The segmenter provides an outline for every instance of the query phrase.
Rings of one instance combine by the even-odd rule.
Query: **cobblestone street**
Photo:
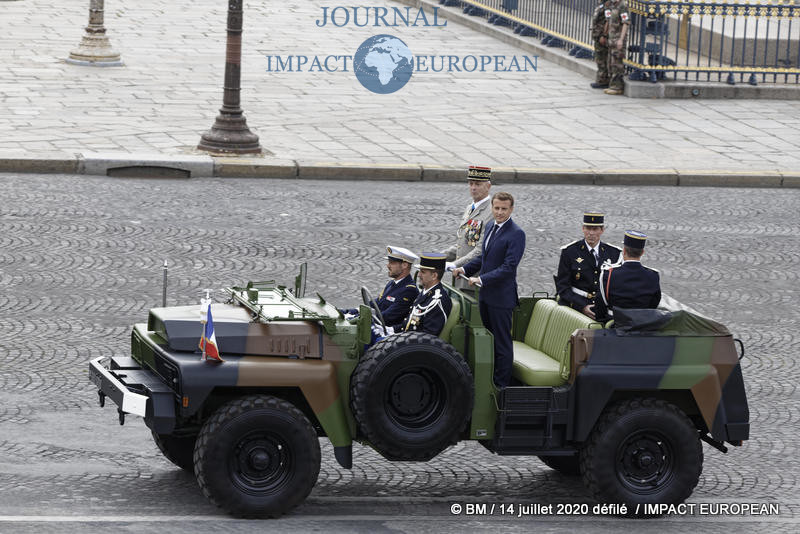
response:
[[[244,532],[255,528],[252,522],[232,520],[208,504],[193,479],[162,458],[141,419],[132,417],[120,428],[113,408],[100,409],[87,373],[90,357],[128,354],[130,325],[146,320],[148,308],[161,304],[162,261],[170,261],[168,304],[196,304],[204,288],[213,288],[217,300],[223,300],[223,287],[253,280],[292,281],[301,262],[309,262],[308,288],[341,307],[357,304],[361,284],[376,289],[384,284],[384,245],[393,244],[417,250],[440,250],[449,244],[467,196],[465,184],[430,184],[254,180],[138,180],[66,176],[0,175],[0,333],[0,532],[64,532],[67,519],[83,532],[107,531],[111,524],[139,532],[146,530]],[[589,206],[605,210],[608,227],[604,239],[617,244],[628,227],[649,234],[645,263],[661,271],[663,291],[726,325],[746,346],[743,368],[751,409],[751,440],[725,455],[705,445],[705,469],[691,503],[779,503],[780,516],[667,516],[651,521],[661,530],[719,532],[762,530],[796,532],[800,511],[798,465],[792,450],[800,413],[796,369],[800,250],[799,191],[646,187],[498,186],[494,190],[508,189],[517,199],[514,219],[527,232],[527,248],[519,274],[522,294],[551,290],[560,246],[580,236],[580,214]],[[630,521],[609,517],[453,517],[450,503],[592,503],[581,482],[556,473],[531,457],[495,457],[475,443],[461,443],[428,463],[390,463],[368,448],[356,446],[352,471],[339,468],[325,440],[320,480],[306,503],[285,518],[268,523],[270,531],[323,529],[331,532],[517,530],[555,531],[576,521],[600,531],[630,528]]]

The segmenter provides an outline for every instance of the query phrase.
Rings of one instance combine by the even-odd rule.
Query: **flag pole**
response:
[[[206,334],[207,316],[208,310],[210,306],[210,290],[206,289],[206,297],[204,300],[201,296],[201,323],[202,327],[201,342],[201,346],[202,352],[201,357],[201,361],[205,361],[207,359],[206,350],[207,343]]]

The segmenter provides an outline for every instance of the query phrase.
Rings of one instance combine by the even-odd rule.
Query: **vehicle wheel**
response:
[[[254,395],[232,401],[219,408],[204,424],[197,440],[194,455],[195,474],[202,491],[209,500],[233,515],[241,517],[276,517],[292,509],[305,499],[317,481],[320,467],[320,448],[316,432],[304,414],[289,402],[271,396]]]
[[[580,475],[580,458],[578,454],[568,456],[559,456],[541,455],[537,457],[546,465],[552,469],[564,475],[571,476],[576,476]]]
[[[580,459],[585,483],[599,502],[628,504],[628,515],[644,515],[636,512],[636,505],[650,503],[677,504],[688,498],[697,484],[702,471],[703,453],[697,430],[685,414],[673,405],[661,400],[646,398],[625,401],[608,408],[601,417],[582,452]]]
[[[161,434],[151,431],[155,443],[164,456],[175,465],[180,468],[191,473],[194,467],[193,454],[197,436],[175,436],[167,434]]]
[[[394,460],[428,460],[457,441],[471,415],[473,403],[473,381],[470,369],[463,357],[450,345],[435,336],[419,332],[406,332],[386,338],[367,351],[355,369],[351,381],[351,404],[355,418],[363,435],[386,458]]]

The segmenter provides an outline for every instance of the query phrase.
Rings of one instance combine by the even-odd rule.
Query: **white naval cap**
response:
[[[407,249],[400,247],[391,246],[387,246],[387,259],[391,259],[408,262],[414,264],[419,260],[419,256]]]

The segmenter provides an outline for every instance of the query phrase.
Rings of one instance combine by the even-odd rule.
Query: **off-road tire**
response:
[[[317,480],[320,467],[320,448],[316,432],[304,414],[289,402],[272,396],[254,395],[231,401],[221,407],[205,422],[197,439],[194,455],[194,469],[200,488],[208,499],[234,516],[243,517],[277,517],[297,506],[307,497]]]
[[[626,503],[629,517],[646,515],[636,505],[652,503],[679,504],[689,497],[696,486],[702,471],[703,453],[697,430],[685,414],[675,406],[663,400],[645,398],[624,401],[607,408],[597,423],[581,454],[580,459],[584,482],[599,503]]]
[[[386,338],[369,349],[354,370],[351,380],[351,406],[361,434],[387,459],[427,461],[458,441],[472,413],[474,390],[472,374],[464,358],[451,346],[436,336],[419,332],[406,332]]]
[[[194,462],[193,457],[195,444],[197,436],[181,436],[177,437],[169,434],[161,434],[151,431],[155,443],[165,457],[178,467],[188,472],[192,473],[194,468]]]
[[[552,469],[566,476],[578,476],[581,474],[580,469],[580,459],[579,454],[568,456],[561,456],[541,455],[537,457],[546,465]]]

